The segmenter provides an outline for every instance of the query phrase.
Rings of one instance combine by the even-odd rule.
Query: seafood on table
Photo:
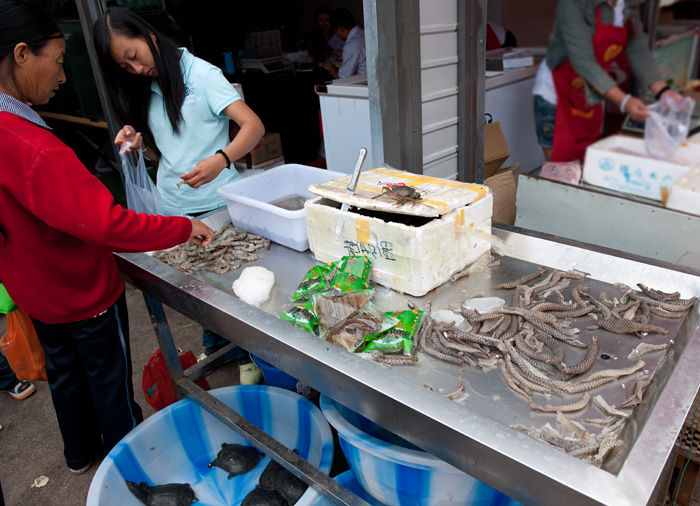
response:
[[[533,411],[557,415],[557,429],[548,424],[540,428],[528,428],[518,425],[513,428],[599,466],[613,450],[623,444],[619,436],[634,407],[642,402],[644,392],[651,382],[641,356],[666,351],[669,342],[641,343],[629,353],[628,360],[639,360],[628,367],[608,368],[589,373],[599,358],[600,332],[631,335],[643,339],[652,336],[663,339],[669,332],[659,324],[664,319],[683,318],[697,302],[698,298],[681,299],[679,293],[666,293],[639,284],[637,290],[623,284],[615,284],[621,294],[611,295],[603,291],[595,298],[584,280],[587,274],[576,270],[562,271],[539,267],[537,271],[494,287],[498,290],[514,290],[511,302],[481,313],[463,303],[459,310],[465,321],[459,326],[438,320],[431,315],[431,302],[426,303],[414,343],[414,349],[441,361],[478,370],[497,368],[504,382],[513,392],[527,401]],[[630,381],[624,401],[614,406],[592,391],[621,379]],[[580,422],[569,419],[565,413],[581,413],[592,404],[601,414],[600,418],[583,418]],[[588,339],[578,337],[581,330],[572,324],[582,318],[595,319],[595,325],[585,325],[586,330],[599,331]],[[569,347],[580,349],[585,355],[576,362],[567,361]],[[451,398],[463,392],[464,386],[460,375],[457,387],[445,397]],[[596,427],[588,431],[582,423],[591,424]],[[409,303],[410,309],[416,309],[415,304]],[[571,301],[563,294],[570,293]]]
[[[186,483],[175,483],[151,486],[144,482],[137,483],[126,480],[126,484],[131,493],[147,506],[188,506],[198,501],[192,488]]]
[[[224,274],[231,270],[239,269],[243,263],[256,261],[260,258],[255,252],[261,250],[269,250],[271,244],[270,240],[229,224],[216,232],[213,241],[205,247],[192,243],[185,243],[171,249],[156,251],[153,257],[186,273],[191,274],[201,271],[209,271],[218,274]]]

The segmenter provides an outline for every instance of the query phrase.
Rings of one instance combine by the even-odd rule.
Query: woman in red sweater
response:
[[[37,7],[21,0],[0,0],[0,184],[0,279],[15,303],[31,315],[46,356],[47,375],[60,430],[64,441],[64,453],[69,469],[75,473],[82,473],[143,419],[141,411],[134,399],[124,284],[112,252],[139,252],[167,248],[188,241],[207,246],[213,238],[213,232],[199,220],[138,214],[114,204],[112,195],[80,162],[72,151],[50,132],[50,128],[28,105],[47,103],[66,79],[62,66],[65,56],[65,41],[55,22]]]

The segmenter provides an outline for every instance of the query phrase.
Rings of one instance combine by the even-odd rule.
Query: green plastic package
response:
[[[370,288],[369,280],[372,262],[371,259],[365,256],[343,256],[340,262],[339,271],[334,277],[330,286],[347,292],[365,290]]]
[[[329,290],[331,281],[341,261],[336,262],[331,262],[321,265],[312,267],[306,274],[292,296],[292,301],[302,300],[310,298],[313,294]]]
[[[315,310],[313,300],[310,299],[286,311],[280,315],[280,319],[294,324],[305,330],[317,335],[318,335],[318,326],[319,322]]]
[[[414,310],[401,311],[385,312],[385,316],[393,317],[398,321],[396,325],[390,329],[374,335],[365,336],[366,344],[362,351],[370,353],[373,351],[391,352],[401,350],[404,356],[410,356],[413,341],[424,311]]]
[[[10,297],[7,291],[2,283],[0,283],[0,313],[5,314],[9,314],[19,308],[13,301]]]

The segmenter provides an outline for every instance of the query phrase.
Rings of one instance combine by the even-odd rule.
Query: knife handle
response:
[[[353,171],[352,176],[350,183],[347,187],[347,191],[353,192],[355,191],[359,178],[360,173],[366,157],[367,153],[367,149],[363,147],[359,149],[359,153],[357,161]]]

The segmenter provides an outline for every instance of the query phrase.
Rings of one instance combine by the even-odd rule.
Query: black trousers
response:
[[[118,301],[105,312],[90,319],[66,324],[48,324],[34,320],[35,329],[45,352],[47,376],[58,421],[64,444],[64,454],[69,467],[75,469],[82,467],[111,449],[114,445],[143,419],[142,411],[134,399],[132,380],[132,367],[129,342],[129,329],[125,295],[123,292]]]

